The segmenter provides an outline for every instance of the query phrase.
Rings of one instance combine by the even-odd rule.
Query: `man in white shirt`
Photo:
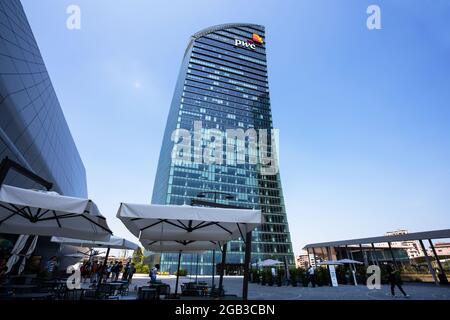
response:
[[[313,288],[315,288],[316,282],[315,272],[315,268],[312,266],[311,265],[307,271],[309,276],[309,280],[308,285],[309,283],[310,281],[311,283]]]

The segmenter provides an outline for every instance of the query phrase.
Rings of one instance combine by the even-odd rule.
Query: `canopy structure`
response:
[[[68,238],[62,237],[55,237],[55,236],[51,238],[51,242],[55,242],[67,245],[90,248],[104,248],[119,249],[134,250],[138,249],[139,245],[123,238],[112,235],[108,241],[95,241],[79,239]]]
[[[179,251],[178,264],[179,268],[182,251],[203,251],[213,249],[219,241],[225,244],[229,240],[241,238],[245,244],[244,274],[243,289],[243,298],[247,299],[251,244],[251,231],[262,223],[261,210],[227,208],[165,205],[150,205],[121,203],[117,215],[131,233],[138,237],[145,246],[157,248],[158,251]],[[222,265],[218,292],[222,292],[223,272],[226,255],[226,245],[222,246]]]
[[[88,199],[64,196],[54,192],[36,190],[24,189],[3,184],[0,189],[0,233],[26,234],[31,235],[72,237],[82,239],[108,241],[112,232],[107,225],[106,220],[100,213],[95,203]]]

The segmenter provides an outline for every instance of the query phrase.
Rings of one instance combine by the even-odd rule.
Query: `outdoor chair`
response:
[[[181,295],[184,296],[191,296],[197,297],[202,295],[201,292],[201,290],[197,289],[194,287],[189,283],[185,284],[182,284],[181,287]]]
[[[156,300],[157,298],[157,293],[156,289],[152,288],[148,286],[143,286],[145,287],[139,287],[137,296],[138,298],[138,300]]]
[[[119,296],[115,294],[115,292],[114,288],[107,284],[101,283],[103,284],[100,284],[98,289],[94,289],[97,291],[97,298],[100,299],[105,299],[109,300],[114,299],[119,299]]]
[[[167,299],[170,295],[170,286],[166,284],[162,284],[164,285],[160,285],[157,287],[157,291],[158,297],[165,296],[163,297]]]
[[[129,284],[128,282],[124,282],[120,287],[118,290],[119,295],[128,296],[129,292]]]
[[[78,301],[82,299],[83,295],[84,289],[70,289],[66,288],[64,295],[64,300]]]
[[[216,297],[220,296],[224,296],[225,295],[225,291],[222,287],[221,291],[218,287],[213,287],[210,292],[210,296]]]
[[[104,291],[95,289],[87,289],[86,291],[85,289],[81,297],[81,300],[119,300],[119,296],[110,294],[109,290]]]

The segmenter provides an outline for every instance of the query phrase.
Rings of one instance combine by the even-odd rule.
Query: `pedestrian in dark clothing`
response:
[[[127,262],[125,266],[124,265],[124,270],[122,276],[122,280],[125,281],[123,280],[128,280],[128,275],[130,268],[130,262]]]
[[[388,280],[390,284],[391,288],[391,293],[392,297],[395,297],[395,292],[394,290],[396,285],[398,287],[401,292],[404,296],[405,297],[409,297],[403,289],[401,285],[401,281],[400,276],[397,270],[393,270],[395,269],[390,265],[388,265],[387,268],[388,276]]]
[[[117,281],[119,272],[119,265],[118,261],[115,261],[114,265],[112,267],[112,276],[111,281]]]
[[[132,262],[129,268],[128,274],[128,278],[127,279],[129,283],[131,283],[133,276],[136,271],[135,264],[133,263]]]

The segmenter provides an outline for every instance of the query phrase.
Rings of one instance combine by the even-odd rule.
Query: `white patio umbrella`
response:
[[[226,241],[197,241],[191,240],[187,241],[175,240],[170,241],[168,240],[161,241],[155,240],[150,240],[142,239],[141,242],[144,248],[150,251],[159,252],[201,252],[209,250],[218,250]]]
[[[89,253],[83,253],[79,252],[81,253],[77,253],[67,254],[63,256],[77,259],[82,259],[86,257],[87,256],[89,256]]]
[[[343,264],[363,264],[363,262],[358,261],[350,259],[342,259],[337,261]],[[355,273],[355,269],[354,271],[352,267],[352,270],[351,270],[355,286],[357,285],[357,281]]]
[[[336,261],[342,264],[363,264],[363,262],[358,261],[350,259],[340,259],[342,260],[338,260]]]
[[[32,241],[23,258],[18,270],[18,274],[20,275],[24,271],[27,259],[29,259],[31,256],[36,247],[37,242],[38,240],[38,236],[34,236],[33,240]]]
[[[130,232],[140,239],[157,240],[177,240],[186,241],[191,240],[200,241],[231,240],[240,237],[244,239],[246,233],[252,230],[262,223],[261,211],[257,210],[241,209],[231,209],[204,207],[165,205],[148,205],[121,203],[118,211],[117,216],[124,224]]]
[[[319,265],[341,265],[345,264],[339,261],[329,260],[331,261],[324,261],[316,263]]]
[[[258,265],[262,267],[270,267],[277,266],[283,264],[283,262],[276,260],[270,259],[266,259],[266,260],[259,262]]]
[[[51,242],[55,242],[63,244],[68,245],[79,247],[94,248],[104,248],[119,249],[134,250],[138,249],[139,245],[135,243],[125,239],[117,236],[111,235],[109,241],[97,241],[78,239],[69,238],[61,237],[55,237],[55,236],[51,238]]]
[[[180,243],[180,248],[185,248],[191,241],[191,246],[194,247],[194,243],[207,245],[206,251],[210,249],[210,241],[215,242],[219,241],[226,242],[240,237],[247,242],[246,236],[256,227],[262,223],[261,210],[236,209],[209,207],[180,206],[172,205],[150,205],[121,203],[118,211],[117,216],[131,232],[141,240],[147,240],[160,242],[161,248],[166,240],[173,243],[179,241],[184,243],[184,245]],[[182,249],[179,249],[179,267]],[[246,245],[251,246],[251,236],[248,244]],[[243,296],[247,294],[243,288]]]
[[[100,213],[95,203],[88,199],[78,198],[74,197],[62,196],[54,192],[49,192],[37,190],[24,189],[3,184],[0,189],[0,233],[24,234],[31,235],[54,236],[61,236],[78,238],[83,239],[107,241],[110,237],[111,231],[108,226],[105,219]]]
[[[61,237],[52,237],[51,240],[53,242],[80,247],[93,248],[107,248],[106,254],[104,260],[103,265],[106,266],[110,250],[111,249],[116,249],[135,250],[139,248],[139,245],[123,238],[111,235],[109,241],[94,241],[78,239],[67,238]],[[102,281],[103,276],[99,278],[99,285]]]
[[[13,248],[11,251],[11,255],[8,260],[6,265],[7,269],[6,273],[9,273],[12,269],[15,264],[20,258],[20,252],[22,251],[26,244],[29,237],[29,235],[20,235],[15,243]]]

